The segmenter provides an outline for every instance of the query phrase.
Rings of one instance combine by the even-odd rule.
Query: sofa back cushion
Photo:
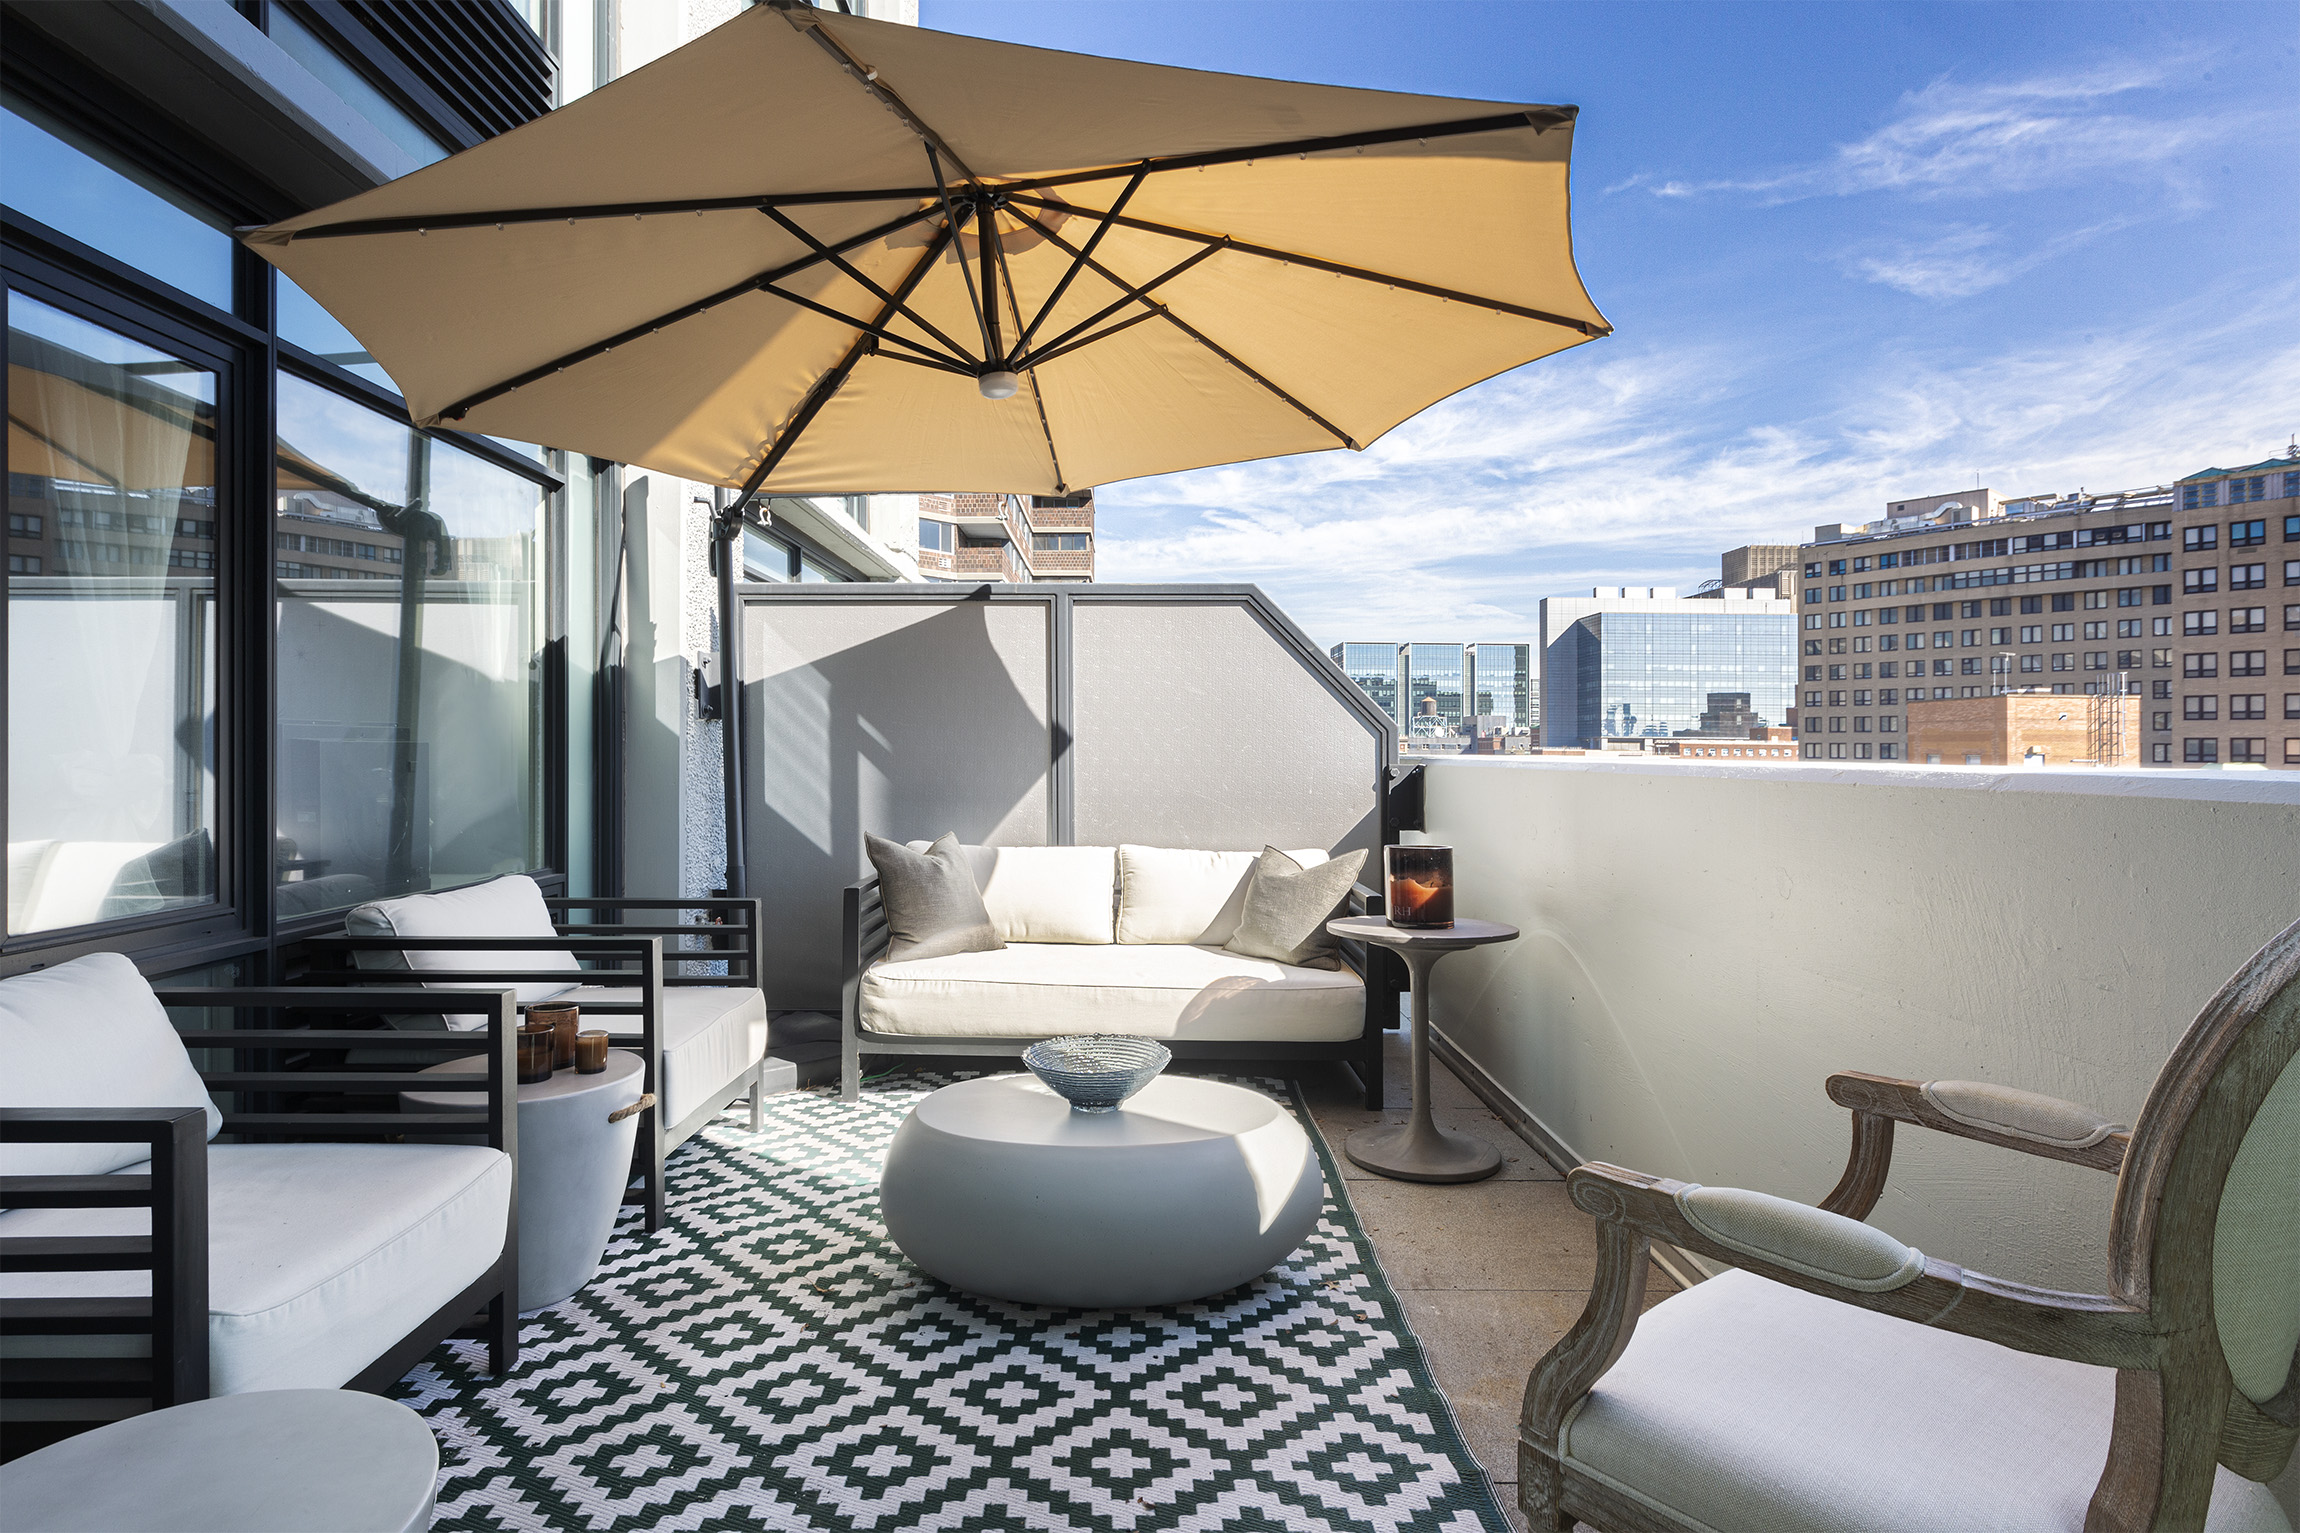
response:
[[[456,889],[412,895],[358,905],[344,919],[348,934],[365,937],[550,937],[557,934],[537,883],[524,875],[513,874]],[[566,949],[526,949],[522,950],[406,951],[377,950],[358,953],[354,958],[361,968],[450,974],[456,971],[577,969],[576,954]],[[520,1003],[529,1005],[559,997],[578,987],[580,981],[520,983],[514,986]],[[452,1030],[474,1030],[486,1025],[484,1013],[446,1016],[445,1023]],[[431,1017],[392,1018],[395,1024],[422,1027],[436,1026]],[[475,981],[482,988],[499,988],[485,981]]]
[[[1111,847],[999,847],[961,846],[1000,942],[1109,944],[1115,940],[1116,849]],[[926,850],[927,842],[908,842],[913,851]]]
[[[223,1120],[195,1069],[182,1040],[133,962],[118,954],[98,953],[0,981],[0,1107],[61,1109],[206,1107],[208,1138],[217,1134]],[[0,1148],[0,1175],[98,1175],[148,1159],[149,1144],[19,1143]]]
[[[1117,942],[1131,944],[1170,943],[1223,946],[1237,933],[1256,852],[1217,852],[1124,845],[1118,848],[1119,901],[1116,928]],[[1288,853],[1299,864],[1306,867],[1328,860],[1323,850],[1308,849]]]

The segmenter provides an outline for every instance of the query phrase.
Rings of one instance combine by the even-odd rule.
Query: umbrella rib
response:
[[[863,64],[821,25],[820,15],[801,0],[770,0],[794,28],[811,36],[838,66],[900,119],[930,147],[949,159],[969,183],[981,180],[968,166],[961,156],[894,91],[878,81],[878,71]]]
[[[933,324],[833,250],[776,208],[761,209],[768,217],[831,263],[841,272],[882,300],[891,304],[900,315],[909,319],[955,355],[964,357],[964,350]]]
[[[974,280],[971,268],[965,260],[961,247],[957,263],[966,286],[970,304],[977,317],[985,358],[989,358],[993,350],[987,314]],[[941,169],[939,157],[933,143],[924,146],[947,222],[947,226],[955,230],[959,225],[959,216]]]
[[[794,414],[766,445],[760,464],[748,475],[728,516],[738,520],[762,484],[845,381],[864,355],[876,353],[878,335],[866,328],[835,367],[818,380]],[[902,302],[918,286],[953,236],[948,225],[939,228],[917,261],[892,294],[873,325],[882,327],[894,318]]]
[[[962,357],[949,356],[889,331],[882,325],[856,318],[839,310],[772,284],[761,286],[760,291],[830,318],[918,353],[937,364],[960,371],[971,378],[975,374]]]
[[[1133,174],[1108,212],[1100,215],[1100,222],[1086,242],[1081,255],[1073,261],[1021,335],[1018,344],[1022,349],[1027,347],[1100,243],[1113,223],[1149,173],[1148,161],[1143,163]]]
[[[1123,331],[1160,316],[1158,310],[1151,308],[1082,338],[1029,357],[1027,365],[1032,369],[1042,367],[1095,343],[1110,338]]]
[[[1612,328],[1508,302],[1294,252],[1121,215],[1112,212],[1109,220],[1125,227],[1182,240],[1210,244],[1220,241],[1225,247],[1243,254],[1388,286],[1568,328],[1594,339],[1611,333]],[[1077,212],[1071,205],[1015,194],[1010,201],[1051,210]]]
[[[1198,343],[1324,430],[1344,446],[1358,451],[1360,444],[1307,405],[1179,317],[1170,308],[1145,295],[1137,295],[1134,300],[1142,303]],[[1016,214],[1033,225],[1051,242],[1075,255],[1078,250],[1041,221],[1027,213]],[[1127,284],[1100,263],[1089,260],[1091,268],[1115,286],[1124,289]]]
[[[1056,353],[1076,349],[1071,343],[1074,339],[1127,306],[1134,300],[1171,281],[1212,256],[1223,248],[1219,243],[1204,247],[1159,275],[1140,285],[1125,287],[1118,299],[1049,341],[1044,354],[1032,353],[1023,364],[1032,366]]]
[[[757,210],[767,206],[802,206],[880,201],[915,201],[935,194],[932,187],[832,191],[761,196],[757,194],[716,198],[430,214],[345,221],[290,232],[289,241],[412,232],[456,230],[504,225],[740,210]],[[245,236],[260,232],[260,225],[234,231]]]
[[[1153,173],[1202,168],[1266,158],[1276,158],[1426,139],[1530,128],[1537,134],[1575,120],[1578,108],[1534,108],[1477,118],[1258,145],[1179,156],[1157,157],[1143,162]],[[1132,173],[1132,165],[1003,182],[1002,190],[1037,189],[1111,179]]]
[[[437,419],[462,420],[472,409],[543,378],[648,335],[671,324],[686,320],[822,263],[826,256],[812,253],[806,257],[760,273],[740,283],[629,328],[603,340],[561,356],[456,401],[438,413]],[[882,238],[936,215],[931,206],[890,221],[840,243],[836,248],[844,251]]]
[[[905,353],[883,351],[876,354],[885,360],[896,361],[944,372],[971,380],[979,376],[973,369],[958,366],[926,356],[916,356]],[[900,339],[881,335],[882,339]]]
[[[1068,489],[1035,371],[1031,369],[1027,374],[1038,419],[1047,448],[1057,494],[1067,494]],[[1019,307],[1019,295],[1013,281],[1002,239],[996,245],[998,267],[1005,284],[1006,292],[1017,333],[1017,351],[1022,348],[1026,339]]]

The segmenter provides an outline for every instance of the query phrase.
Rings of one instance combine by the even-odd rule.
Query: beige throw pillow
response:
[[[1337,969],[1336,943],[1324,925],[1340,911],[1367,857],[1363,850],[1343,853],[1307,869],[1275,847],[1265,847],[1251,874],[1238,930],[1225,947],[1244,956],[1272,959],[1292,966]]]

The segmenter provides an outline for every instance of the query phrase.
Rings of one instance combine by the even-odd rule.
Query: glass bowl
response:
[[[1151,1039],[1120,1035],[1084,1035],[1040,1040],[1025,1051],[1022,1062],[1041,1080],[1070,1103],[1073,1111],[1094,1113],[1111,1112],[1155,1078],[1171,1060],[1170,1050]]]

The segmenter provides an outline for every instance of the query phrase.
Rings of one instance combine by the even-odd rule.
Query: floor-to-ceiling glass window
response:
[[[151,345],[11,290],[8,295],[7,932],[38,933],[208,903],[217,900],[217,724],[218,369]]]
[[[277,636],[276,903],[282,919],[403,891],[442,888],[543,865],[545,494],[541,485],[315,382],[284,373],[278,381],[276,551]]]

